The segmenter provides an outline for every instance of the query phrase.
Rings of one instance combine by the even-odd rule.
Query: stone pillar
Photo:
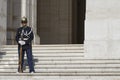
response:
[[[0,45],[5,45],[6,43],[6,36],[7,22],[7,0],[0,0]]]
[[[120,6],[120,1],[118,0],[87,0],[86,7],[86,14],[85,31],[85,57],[88,58],[120,58],[120,10],[119,12]]]
[[[7,3],[7,33],[6,37],[7,41],[7,45],[12,44],[12,32],[14,27],[13,26],[13,3],[14,5],[13,0],[8,0]]]
[[[37,34],[37,0],[31,0],[32,4],[31,2],[31,25],[33,29],[34,33],[34,42],[32,43],[36,44],[40,44],[40,38]]]
[[[22,9],[21,13],[22,11],[21,15],[22,17],[25,16],[28,18],[28,25],[32,27],[34,33],[34,37],[33,44],[40,44],[40,39],[38,35],[37,34],[37,30],[36,32],[37,28],[36,25],[37,25],[36,21],[37,17],[36,19],[37,15],[36,13],[37,9],[37,0],[22,0]]]
[[[26,16],[26,1],[28,0],[21,0],[21,14],[22,18],[24,16]]]

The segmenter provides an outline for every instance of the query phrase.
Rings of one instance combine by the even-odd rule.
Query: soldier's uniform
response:
[[[18,49],[19,57],[20,59],[20,47],[22,46],[22,66],[21,66],[23,69],[24,57],[25,52],[26,52],[28,64],[29,66],[29,72],[32,73],[30,72],[35,72],[34,69],[33,61],[32,50],[32,41],[34,37],[33,32],[31,28],[32,27],[27,26],[23,26],[17,29],[16,37],[16,40],[18,44]],[[24,43],[25,44],[21,45],[20,41],[23,41]],[[21,36],[22,34],[22,38],[21,40]],[[18,70],[19,72],[19,69]]]

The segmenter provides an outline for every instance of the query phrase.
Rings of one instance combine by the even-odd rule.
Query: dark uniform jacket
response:
[[[34,38],[33,32],[31,28],[32,27],[25,26],[27,27],[21,27],[17,29],[16,38],[17,43],[18,43],[18,49],[20,49],[20,44],[17,42],[20,42],[18,41],[22,39],[24,42],[25,40],[25,45],[22,46],[23,49],[31,48],[33,38]]]

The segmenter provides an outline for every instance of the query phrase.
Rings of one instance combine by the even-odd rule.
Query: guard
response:
[[[34,73],[35,72],[33,63],[32,48],[32,41],[34,37],[33,32],[31,28],[32,27],[27,26],[27,18],[25,17],[23,17],[21,21],[22,27],[18,28],[16,34],[16,40],[18,44],[18,52],[19,56],[18,54],[19,58],[19,63],[18,72],[22,73],[23,71],[24,56],[25,52],[27,56],[27,59],[29,67],[29,71],[30,73]]]

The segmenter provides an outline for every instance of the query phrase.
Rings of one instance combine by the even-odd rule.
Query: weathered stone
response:
[[[0,45],[5,44],[6,44],[6,34],[7,22],[6,24],[7,20],[7,0],[0,0]]]
[[[120,5],[120,1],[118,0],[87,0],[87,2],[86,6],[87,6],[86,10],[86,14],[85,37],[85,45],[86,57],[91,58],[120,58],[119,54],[120,52],[120,26],[119,28],[120,24],[120,18],[119,20],[120,15],[120,11],[118,9],[120,8],[119,3]]]

